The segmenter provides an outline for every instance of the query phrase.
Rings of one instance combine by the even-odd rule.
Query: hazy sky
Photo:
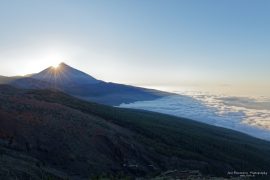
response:
[[[0,74],[10,76],[37,72],[53,64],[63,61],[100,79],[117,82],[141,85],[167,86],[222,87],[229,89],[237,88],[256,93],[270,94],[270,0],[151,0],[52,0],[0,0]]]

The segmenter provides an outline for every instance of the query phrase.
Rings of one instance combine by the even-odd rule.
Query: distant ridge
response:
[[[22,76],[15,76],[11,77],[3,76],[0,75],[0,84],[7,84],[17,79],[22,78]]]

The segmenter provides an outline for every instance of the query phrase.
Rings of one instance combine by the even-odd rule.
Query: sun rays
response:
[[[55,69],[57,69],[59,67],[60,63],[61,62],[54,62],[54,64],[53,62],[51,66]]]
[[[70,72],[69,71],[64,63],[56,63],[53,65],[52,63],[51,66],[49,68],[44,71],[43,72],[43,80],[49,82],[52,88],[57,89],[61,86],[67,83],[71,84],[71,81],[69,75]]]

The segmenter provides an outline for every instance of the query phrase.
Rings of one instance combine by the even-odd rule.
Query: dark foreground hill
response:
[[[165,175],[171,172],[179,172],[177,176],[181,176],[187,172],[201,174],[205,177],[210,176],[221,176],[226,177],[229,171],[270,171],[270,143],[227,129],[215,127],[190,120],[151,112],[117,108],[83,101],[62,93],[44,90],[22,90],[7,86],[0,86],[0,179],[63,179],[67,178],[74,179],[85,179],[101,177],[113,177],[117,179],[127,177],[142,177],[149,178]]]

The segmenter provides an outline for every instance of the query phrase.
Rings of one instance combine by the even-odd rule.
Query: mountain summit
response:
[[[32,74],[31,78],[43,81],[61,86],[74,85],[78,85],[85,84],[83,85],[91,84],[95,84],[100,82],[100,81],[91,76],[68,65],[64,63],[60,63],[58,67],[52,67],[52,66],[36,74]]]

